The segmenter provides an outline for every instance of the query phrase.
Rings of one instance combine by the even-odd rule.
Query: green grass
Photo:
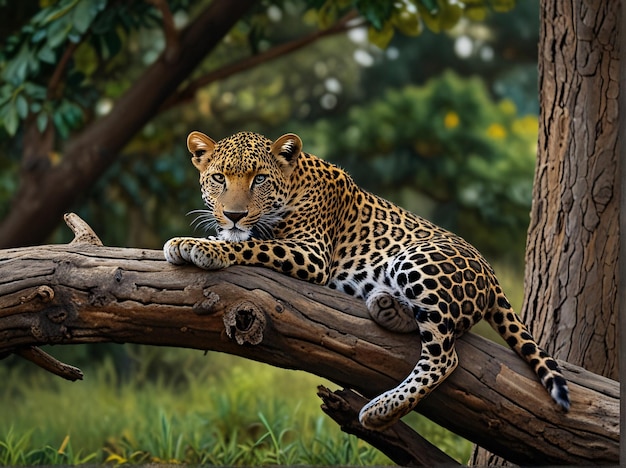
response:
[[[0,465],[73,464],[92,463],[172,463],[226,465],[306,464],[311,465],[389,465],[391,460],[361,440],[341,432],[337,425],[321,411],[315,387],[320,384],[333,385],[317,377],[300,372],[282,370],[234,357],[211,353],[206,356],[197,351],[132,347],[134,354],[145,355],[134,380],[121,381],[110,358],[106,358],[97,366],[85,366],[85,381],[72,383],[24,366],[0,367],[0,377],[5,384],[0,391],[3,411],[0,423]],[[468,460],[470,444],[416,415],[409,418],[419,431],[460,460]],[[150,378],[142,371],[159,355],[165,363],[180,363],[179,370],[167,377],[160,372]]]
[[[23,366],[0,369],[0,376],[7,384],[0,391],[3,413],[0,423],[0,464],[20,465],[27,464],[132,463],[150,462],[229,465],[288,464],[386,464],[389,460],[357,439],[345,435],[321,412],[315,390],[321,379],[298,372],[286,371],[228,356],[173,349],[133,348],[137,352],[185,363],[186,368],[169,378],[159,374],[152,379],[120,381],[110,359],[105,359],[101,365],[86,371],[85,382],[69,383],[39,371],[27,372]],[[327,453],[331,446],[335,453]],[[184,373],[195,373],[184,378]]]
[[[319,384],[336,387],[318,377],[301,372],[283,370],[232,356],[182,349],[111,345],[103,358],[93,358],[84,346],[51,348],[60,358],[80,366],[86,372],[84,381],[68,382],[29,365],[16,362],[17,358],[7,359],[0,367],[0,403],[2,410],[0,421],[0,465],[168,463],[223,465],[389,465],[392,461],[363,441],[342,432],[336,424],[321,411],[316,389]],[[426,438],[460,462],[466,462],[470,456],[471,444],[413,412],[403,419]],[[520,306],[522,288],[521,276],[511,269],[498,268],[499,275],[512,303]],[[126,356],[124,362],[131,365],[126,372],[120,372],[114,365],[114,354]]]

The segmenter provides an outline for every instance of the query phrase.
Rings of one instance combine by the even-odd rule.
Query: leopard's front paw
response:
[[[204,269],[211,270],[221,269],[230,266],[231,262],[229,260],[227,253],[222,250],[220,243],[208,239],[185,237],[173,238],[166,242],[163,249],[166,260],[171,263],[178,265],[190,263]]]
[[[189,257],[189,253],[191,246],[183,243],[187,238],[180,237],[176,237],[171,239],[166,242],[163,248],[163,252],[166,260],[170,263],[177,265],[181,265],[190,262]]]

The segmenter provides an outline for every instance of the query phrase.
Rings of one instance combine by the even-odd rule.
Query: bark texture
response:
[[[221,351],[287,368],[296,368],[320,375],[370,398],[398,383],[413,367],[420,354],[419,338],[414,334],[401,335],[385,331],[368,318],[364,305],[351,297],[259,268],[234,267],[218,272],[206,272],[193,267],[175,267],[166,263],[160,251],[112,248],[94,245],[89,230],[84,230],[76,238],[90,241],[62,246],[41,246],[0,251],[0,356],[17,352],[47,368],[58,368],[31,349],[42,344],[74,344],[100,342],[128,342]],[[437,423],[518,464],[615,464],[618,460],[619,432],[619,390],[616,382],[562,362],[572,393],[572,410],[566,414],[557,409],[528,367],[511,351],[471,334],[458,341],[459,368],[431,395],[417,407],[419,411]],[[56,371],[76,377],[75,368]]]
[[[618,114],[620,34],[618,28],[622,2],[593,2],[577,0],[542,1],[542,28],[539,48],[540,96],[541,105],[538,156],[526,257],[524,317],[540,344],[557,357],[613,379],[618,379],[618,342],[617,338],[619,221]]]

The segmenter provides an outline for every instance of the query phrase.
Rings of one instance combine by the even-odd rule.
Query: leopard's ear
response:
[[[215,141],[206,135],[198,131],[194,131],[189,134],[187,138],[187,146],[192,155],[192,162],[197,169],[202,172],[206,169],[214,151]]]
[[[302,142],[299,136],[290,133],[282,136],[272,143],[271,148],[271,152],[281,165],[286,176],[289,176],[297,164],[297,160],[302,150]]]

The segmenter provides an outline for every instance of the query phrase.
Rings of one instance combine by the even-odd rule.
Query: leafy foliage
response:
[[[88,109],[93,107],[98,93],[91,80],[96,72],[100,71],[106,62],[115,58],[123,48],[124,35],[142,28],[153,28],[161,24],[161,18],[150,2],[121,2],[110,8],[108,0],[58,0],[41,9],[16,33],[6,38],[0,53],[0,73],[4,84],[0,89],[0,120],[10,137],[16,134],[19,124],[31,115],[36,119],[38,129],[43,132],[51,120],[62,138],[67,138],[71,132],[84,124]],[[188,6],[188,0],[173,0],[170,6],[174,11]],[[92,57],[88,66],[79,59],[85,56]],[[60,73],[55,82],[51,79],[55,73]],[[74,54],[77,58],[71,62]]]
[[[319,22],[322,27],[326,27],[336,21],[337,17],[344,13],[351,8],[356,8],[369,24],[368,37],[372,43],[383,49],[388,46],[396,31],[409,36],[416,36],[422,33],[424,26],[436,33],[452,29],[463,18],[478,20],[484,20],[490,10],[503,12],[512,9],[515,4],[515,0],[406,0],[397,2],[373,0],[317,0],[312,2],[318,9]]]
[[[124,44],[135,31],[159,27],[163,18],[152,2],[110,2],[106,0],[58,0],[50,2],[24,24],[19,31],[6,38],[0,53],[0,74],[4,83],[0,90],[0,122],[9,136],[15,135],[21,122],[30,116],[36,120],[38,129],[43,132],[50,121],[63,139],[90,119],[90,110],[103,90],[96,87],[97,75],[124,51]],[[421,33],[424,25],[436,33],[450,29],[464,16],[483,19],[490,7],[497,11],[505,11],[513,7],[513,0],[409,0],[398,2],[381,2],[377,0],[311,0],[302,3],[311,5],[319,26],[328,27],[349,10],[355,8],[369,24],[369,40],[384,49],[397,31],[405,35],[414,36]],[[267,25],[267,15],[255,14],[245,28],[248,42],[253,51],[257,51],[264,36],[262,24]],[[172,13],[189,10],[189,0],[169,0],[168,6]]]

